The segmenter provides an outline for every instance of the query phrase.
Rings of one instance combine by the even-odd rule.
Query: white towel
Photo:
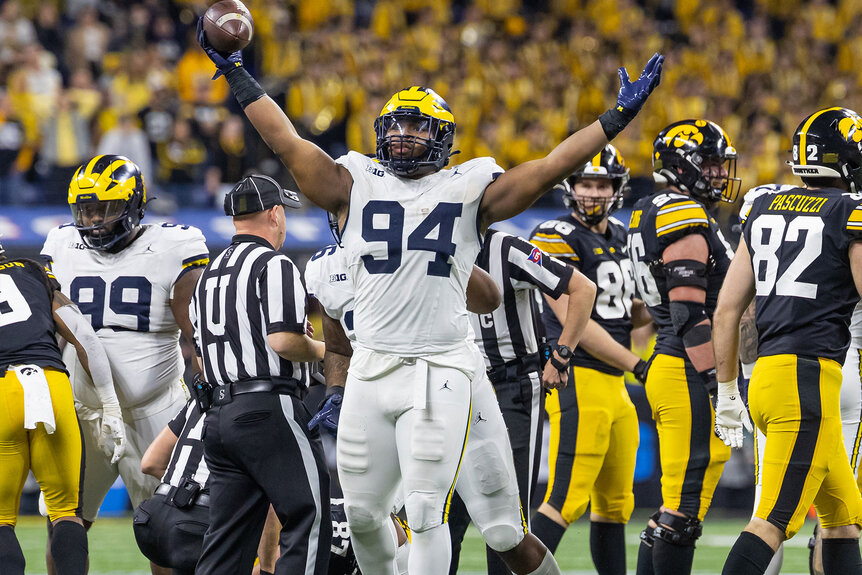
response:
[[[38,423],[42,422],[47,433],[52,434],[56,428],[52,402],[48,383],[42,368],[35,365],[24,364],[11,367],[15,372],[24,392],[24,429],[36,429]]]

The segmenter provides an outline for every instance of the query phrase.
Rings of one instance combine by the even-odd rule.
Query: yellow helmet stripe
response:
[[[91,175],[93,169],[95,165],[104,155],[98,155],[91,159],[91,160],[86,166],[84,170],[84,175]]]
[[[601,166],[601,158],[602,154],[601,150],[598,154],[593,157],[592,162],[592,166],[596,168],[602,167]]]
[[[800,137],[798,155],[799,153],[799,165],[806,165],[807,158],[806,147],[806,140],[807,132],[814,120],[826,112],[843,109],[840,107],[833,107],[831,108],[823,109],[811,115],[805,122],[800,131]]]

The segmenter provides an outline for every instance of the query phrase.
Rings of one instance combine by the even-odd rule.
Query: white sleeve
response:
[[[116,394],[111,370],[107,355],[101,342],[90,324],[73,303],[57,308],[56,313],[69,329],[86,352],[90,374],[98,395],[103,407],[112,405],[119,406],[118,398]]]

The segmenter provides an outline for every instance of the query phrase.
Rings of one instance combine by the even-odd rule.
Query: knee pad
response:
[[[371,531],[380,527],[383,523],[385,518],[388,522],[388,517],[385,517],[383,513],[376,512],[360,504],[349,504],[345,503],[345,513],[347,517],[349,529],[353,532],[360,533]]]
[[[407,493],[405,501],[405,508],[407,515],[408,524],[411,531],[419,533],[429,530],[442,524],[443,520],[444,495],[435,492],[425,491],[411,491]]]
[[[662,512],[656,521],[659,525],[653,530],[653,536],[671,544],[679,546],[694,547],[697,539],[702,535],[702,523],[696,517],[682,517],[666,512]]]
[[[515,528],[511,525],[503,524],[499,524],[487,528],[481,533],[486,543],[490,548],[499,553],[508,551],[516,547],[525,537],[524,530]]]
[[[652,547],[655,539],[654,532],[655,528],[648,524],[642,532],[641,531],[640,537],[641,543],[647,547]],[[649,519],[654,522],[658,523],[661,513],[660,511],[657,511],[651,515]]]

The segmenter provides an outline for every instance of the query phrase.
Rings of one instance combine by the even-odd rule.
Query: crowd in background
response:
[[[667,55],[662,85],[638,117],[616,141],[634,176],[649,176],[653,136],[670,121],[701,116],[719,122],[735,140],[744,189],[759,183],[793,181],[785,165],[793,131],[802,117],[825,104],[860,109],[862,45],[862,0],[538,0],[246,0],[255,20],[255,38],[245,55],[246,64],[302,131],[335,157],[349,149],[374,153],[373,122],[389,95],[414,83],[433,88],[450,103],[457,122],[455,162],[492,154],[504,168],[544,155],[571,132],[591,122],[612,103],[619,84],[615,68],[624,64],[634,75],[655,50]],[[0,112],[0,204],[61,204],[74,168],[95,153],[126,154],[142,167],[149,190],[171,205],[211,206],[225,188],[251,168],[285,178],[284,170],[245,122],[223,79],[210,81],[215,69],[195,41],[195,21],[211,2],[182,0],[4,0],[0,6]]]

